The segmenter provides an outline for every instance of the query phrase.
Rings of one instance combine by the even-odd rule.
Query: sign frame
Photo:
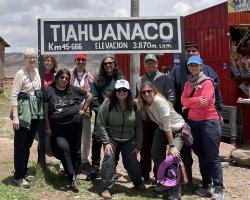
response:
[[[171,16],[169,17],[139,17],[113,18],[109,18],[105,19],[101,18],[71,18],[63,19],[65,18],[55,19],[38,19],[40,22],[40,38],[39,38],[41,45],[41,54],[75,54],[83,52],[87,54],[102,54],[106,53],[115,54],[120,53],[118,54],[129,53],[127,54],[136,53],[181,53],[182,48],[181,31],[181,22],[184,18],[180,16]],[[68,45],[72,48],[72,42],[67,41],[63,41],[57,42],[57,46],[59,50],[48,50],[48,45],[49,37],[52,38],[52,31],[54,39],[56,34],[56,39],[61,39],[57,36],[64,37],[68,38],[65,36],[66,30],[63,35],[63,30],[60,34],[55,31],[61,30],[57,27],[63,27],[62,30],[66,27],[61,25],[70,25],[72,34],[70,36],[74,38],[74,34],[73,28],[77,25],[87,25],[92,24],[100,22],[99,24],[105,23],[109,25],[106,26],[106,31],[104,35],[108,33],[106,39],[111,36],[113,26],[126,22],[130,22],[129,27],[134,24],[134,30],[136,26],[137,27],[136,31],[132,32],[137,36],[132,40],[128,40],[128,42],[135,44],[142,44],[142,48],[134,49],[129,48],[125,49],[110,49],[98,50],[91,48],[91,50],[87,49],[73,49],[62,50],[62,45]],[[174,37],[173,42],[169,41],[176,48],[172,49],[166,49],[161,47],[165,47],[163,43],[164,40],[157,39],[153,40],[152,37],[160,34],[161,33],[153,35],[152,36],[152,31],[159,31],[160,33],[159,27],[161,26],[162,37],[167,38],[167,36],[163,34],[163,29],[166,30],[167,25],[165,27],[161,24],[168,25],[174,29],[168,28],[173,31],[172,36]],[[145,40],[145,42],[137,39],[139,32],[143,29],[137,28],[144,24],[144,32],[146,26],[148,27],[147,31],[147,35],[151,40]],[[53,24],[51,23],[57,24],[53,26],[53,30],[48,30],[47,26]],[[78,41],[78,47],[87,41]],[[140,38],[146,38],[143,34]],[[143,44],[147,45],[146,48],[143,47]],[[105,44],[106,41],[100,40]],[[147,26],[150,23],[151,27]],[[114,39],[109,41],[114,42]],[[171,32],[169,30],[169,36]],[[111,25],[108,24],[109,21]],[[123,41],[127,42],[127,40]],[[131,31],[130,36],[131,38]]]

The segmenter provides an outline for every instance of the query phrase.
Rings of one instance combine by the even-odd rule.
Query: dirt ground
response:
[[[231,165],[226,168],[223,168],[224,177],[225,193],[225,199],[228,200],[234,199],[241,200],[245,200],[250,199],[250,169],[248,168],[237,166],[231,166]],[[12,134],[11,127],[11,121],[7,118],[1,118],[0,120],[4,122],[2,127],[0,127],[0,173],[6,172],[10,172],[11,169],[8,167],[3,167],[2,162],[11,161],[13,160],[13,139],[10,137],[6,137],[5,133]],[[195,163],[194,161],[193,173],[194,179],[201,179],[199,174],[197,158],[194,155]],[[30,160],[37,160],[37,143],[35,141],[31,151],[31,155]],[[74,199],[71,197],[67,196],[59,191],[56,193],[57,199]],[[118,172],[123,175],[127,175],[121,163],[119,163]],[[129,188],[132,184],[130,183],[123,182],[124,176],[119,178],[118,184],[128,184]],[[45,193],[41,199],[48,199]],[[198,199],[207,199],[205,198],[197,198]],[[189,199],[184,197],[183,199]],[[84,178],[84,175],[81,176]]]

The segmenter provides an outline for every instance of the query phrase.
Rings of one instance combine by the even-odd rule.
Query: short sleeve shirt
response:
[[[71,122],[76,118],[79,113],[80,107],[81,102],[85,99],[87,92],[77,87],[72,85],[66,90],[61,90],[57,89],[54,85],[50,85],[45,89],[44,98],[44,102],[49,104],[49,115],[50,123],[55,124],[67,124]]]

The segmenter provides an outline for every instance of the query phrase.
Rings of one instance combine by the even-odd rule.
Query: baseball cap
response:
[[[129,86],[129,82],[127,80],[121,79],[119,80],[117,80],[115,84],[115,89],[124,88],[128,89],[128,91],[130,87]]]
[[[86,60],[87,58],[86,54],[76,54],[75,58],[78,59],[82,59]]]
[[[172,187],[178,185],[180,181],[181,176],[179,166],[181,159],[178,157],[174,157],[171,155],[169,156],[166,157],[166,158],[161,164],[158,169],[157,174],[157,179],[161,185]]]
[[[146,62],[148,60],[152,60],[157,62],[157,59],[155,55],[153,54],[147,54],[144,58],[144,62]]]
[[[202,59],[198,56],[193,56],[189,57],[187,64],[188,65],[191,63],[195,63],[200,65],[203,64]]]

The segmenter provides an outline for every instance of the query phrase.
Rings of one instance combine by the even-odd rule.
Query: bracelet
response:
[[[173,144],[169,144],[170,149],[171,148],[174,148],[176,146]]]

